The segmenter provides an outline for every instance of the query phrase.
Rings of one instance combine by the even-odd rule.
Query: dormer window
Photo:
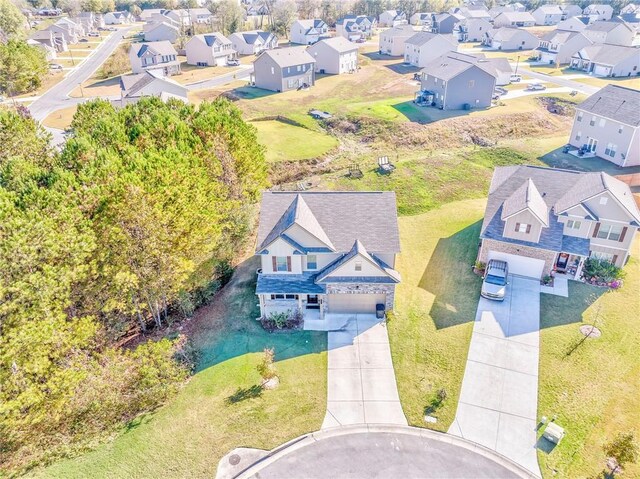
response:
[[[530,224],[520,223],[516,223],[515,230],[516,232],[521,233],[529,233],[531,229],[531,225]]]
[[[284,256],[273,256],[272,258],[273,264],[273,268],[275,272],[287,272],[291,271],[290,257]]]
[[[355,262],[355,271],[362,271],[362,263],[360,262]]]
[[[307,255],[307,269],[310,270],[316,270],[317,268],[317,256],[315,255]]]

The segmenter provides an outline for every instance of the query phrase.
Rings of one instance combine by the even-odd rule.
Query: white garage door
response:
[[[541,278],[545,263],[543,260],[516,255],[509,254],[500,252],[490,251],[488,256],[490,260],[494,259],[506,261],[508,264],[510,274],[512,274],[529,277],[533,277],[537,279]]]
[[[385,294],[328,294],[329,313],[375,313],[376,304],[385,304]]]
[[[596,65],[593,71],[594,74],[598,76],[607,76],[609,75],[611,70],[610,67],[600,66],[602,65]]]

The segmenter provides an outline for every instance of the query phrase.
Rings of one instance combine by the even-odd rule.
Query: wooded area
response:
[[[143,331],[189,315],[217,289],[232,257],[250,230],[254,204],[267,179],[263,148],[257,143],[255,128],[243,122],[239,110],[226,100],[204,103],[197,109],[175,100],[165,104],[157,98],[150,98],[116,111],[107,100],[81,104],[73,122],[75,134],[58,153],[50,146],[48,134],[24,110],[0,112],[0,394],[0,471],[17,471],[67,453],[164,402],[187,377],[191,366],[184,339],[150,341],[133,348],[117,348],[118,339],[133,328]]]

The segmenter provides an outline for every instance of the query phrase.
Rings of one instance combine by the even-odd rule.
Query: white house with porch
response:
[[[324,320],[327,313],[374,313],[393,309],[395,287],[400,281],[400,274],[394,269],[396,256],[400,251],[395,192],[265,192],[262,197],[256,253],[261,259],[261,267],[258,271],[256,291],[259,301],[261,317],[267,317],[272,313],[300,311],[305,319]]]

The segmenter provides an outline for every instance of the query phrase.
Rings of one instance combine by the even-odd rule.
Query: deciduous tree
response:
[[[45,54],[40,48],[32,46],[21,40],[13,39],[4,44],[0,43],[0,91],[10,95],[14,95],[35,90],[41,85],[43,77],[48,73],[48,66]]]

